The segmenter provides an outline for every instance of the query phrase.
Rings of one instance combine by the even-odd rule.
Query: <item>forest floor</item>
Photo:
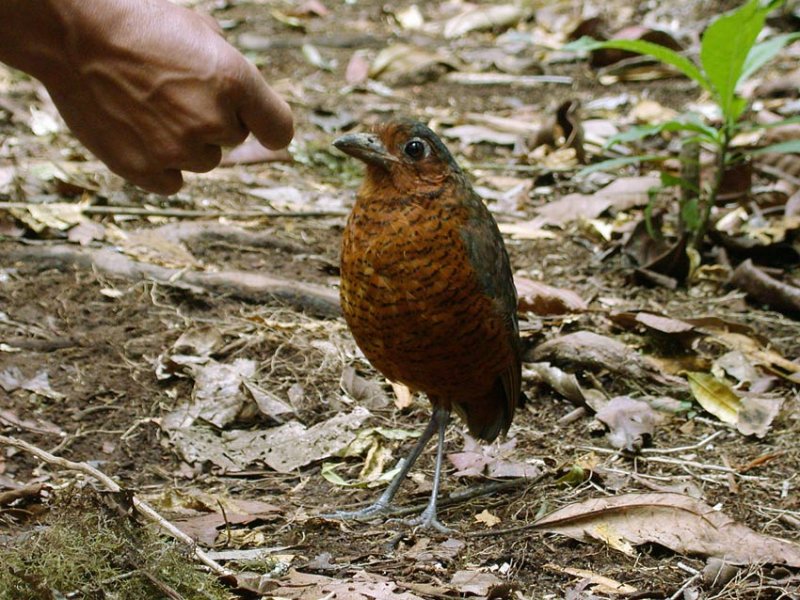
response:
[[[197,3],[221,22],[229,39],[251,56],[296,112],[297,133],[288,159],[225,165],[206,175],[188,175],[184,190],[169,198],[145,194],[121,182],[85,153],[57,117],[38,84],[18,73],[0,69],[0,201],[17,203],[0,207],[0,433],[104,472],[190,535],[269,598],[800,598],[797,557],[800,540],[800,321],[752,301],[729,283],[730,269],[748,256],[794,283],[800,276],[789,226],[784,243],[724,263],[709,243],[699,275],[674,287],[642,282],[624,245],[649,202],[641,177],[659,178],[650,165],[574,177],[582,166],[564,140],[536,146],[537,132],[566,101],[577,105],[590,162],[602,153],[591,135],[624,128],[646,109],[667,114],[704,101],[695,85],[674,76],[636,82],[616,73],[602,83],[586,62],[556,50],[589,11],[579,2],[545,3],[509,27],[444,39],[440,25],[464,8],[459,3],[420,5],[423,25],[415,30],[411,3],[353,2],[306,3],[307,13],[291,14],[300,2]],[[343,522],[320,516],[337,508],[361,506],[375,497],[430,416],[426,399],[399,396],[359,353],[336,306],[339,245],[345,219],[361,177],[360,165],[330,148],[335,136],[399,114],[419,118],[440,132],[500,222],[526,309],[519,313],[526,352],[523,387],[531,401],[518,412],[507,438],[485,449],[466,438],[460,421],[449,427],[440,516],[451,534],[415,530],[397,521]],[[65,510],[106,511],[89,489],[104,487],[93,478],[0,443],[0,538],[10,552]],[[744,561],[728,572],[714,571],[713,552],[684,539],[683,551],[671,547],[664,534],[704,537],[673,494],[702,503],[750,529],[729,546],[762,544],[768,535],[795,544],[789,560]],[[611,27],[672,22],[677,39],[694,41],[710,18],[736,3],[683,2],[675,15],[613,1],[601,9]],[[585,530],[583,540],[529,525],[549,511],[595,498],[613,501],[645,493],[626,526],[613,506],[574,526]],[[728,383],[734,397],[761,411],[754,434],[701,408],[686,373]],[[639,440],[625,425],[600,423],[592,412],[617,397],[645,399],[652,425]],[[115,579],[81,581],[77,597],[170,597],[140,568],[128,596],[113,596]],[[423,506],[430,488],[434,448],[430,445],[397,499],[401,506]],[[616,182],[623,187],[599,212],[583,214],[584,203],[546,214],[541,208],[575,192],[588,204],[602,186]],[[0,573],[0,597],[61,597],[46,574],[33,570],[20,579],[38,594],[21,596]],[[415,48],[386,59],[390,73],[359,78],[359,70],[399,42]],[[761,77],[777,79],[797,68],[797,43]],[[470,72],[503,74],[510,79],[475,86],[452,76]],[[776,171],[754,168],[753,189],[774,185]],[[179,597],[220,597],[197,588],[172,585]],[[788,10],[769,26],[783,32],[798,26]],[[496,481],[513,482],[490,493],[458,496]],[[555,381],[579,383],[589,406]],[[622,530],[644,529],[654,529],[629,545]],[[563,81],[529,83],[527,75],[558,76]],[[524,283],[540,282],[559,289],[533,292]],[[579,342],[565,336],[578,332],[602,335]],[[248,281],[245,274],[269,275],[270,280]]]

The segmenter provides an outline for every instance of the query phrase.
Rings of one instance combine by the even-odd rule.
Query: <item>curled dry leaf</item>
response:
[[[480,31],[490,29],[498,29],[510,27],[521,21],[529,15],[529,9],[522,3],[517,4],[488,5],[468,5],[464,11],[447,21],[444,26],[443,33],[445,38],[452,39],[460,37],[473,31]]]
[[[348,365],[343,369],[340,384],[341,388],[354,400],[360,404],[372,409],[386,407],[389,403],[389,399],[381,384],[373,380],[368,380],[360,376],[353,367]]]
[[[800,314],[800,288],[782,282],[772,277],[757,267],[748,259],[739,265],[734,271],[732,283],[744,291],[752,298],[781,312],[793,314]]]
[[[586,408],[589,407],[586,396],[575,375],[571,373],[567,373],[561,369],[552,365],[548,362],[527,364],[527,368],[523,373],[524,379],[532,379],[540,381],[547,384],[562,396],[577,406]]]
[[[652,176],[619,178],[607,186],[592,194],[569,194],[538,209],[538,219],[540,223],[561,226],[575,220],[596,218],[611,207],[621,210],[628,210],[637,206],[644,206],[649,202],[648,190],[660,186],[660,178]]]
[[[589,305],[576,293],[567,289],[553,287],[524,277],[515,277],[514,281],[518,295],[518,310],[532,312],[538,315],[554,315],[585,311]]]
[[[491,477],[518,477],[535,478],[542,472],[541,465],[536,465],[518,460],[509,460],[515,453],[516,439],[513,438],[502,444],[483,445],[471,437],[465,435],[464,450],[461,452],[448,454],[448,459],[458,470],[454,475],[459,477],[464,476],[478,477],[487,474]]]
[[[9,393],[21,389],[54,400],[63,400],[65,395],[56,391],[50,386],[48,373],[44,370],[40,370],[31,376],[26,376],[18,366],[10,366],[0,372],[0,388]]]
[[[461,594],[485,597],[489,595],[492,589],[505,582],[492,573],[472,570],[462,570],[454,573],[449,585]]]
[[[733,564],[759,565],[765,563],[800,568],[800,546],[791,542],[758,533],[704,503],[684,495],[668,493],[628,494],[614,497],[593,499],[568,505],[537,520],[534,524],[540,530],[565,535],[576,540],[605,539],[610,532],[634,546],[650,543],[658,544],[679,553],[719,558]]]
[[[551,362],[559,366],[566,365],[573,369],[604,369],[649,385],[656,384],[681,391],[686,389],[686,384],[682,379],[663,373],[654,363],[617,340],[588,331],[579,331],[542,343],[526,355],[527,360]]]
[[[738,416],[741,409],[741,401],[738,395],[725,383],[717,379],[709,373],[695,372],[689,372],[687,376],[692,393],[700,405],[708,412],[715,416],[723,422],[735,425],[738,420]]]
[[[612,399],[596,413],[596,418],[610,428],[607,436],[610,444],[616,448],[622,449],[632,452],[637,452],[650,441],[653,435],[656,425],[663,419],[648,403],[625,396],[621,396]]]
[[[370,77],[380,79],[391,85],[398,86],[420,84],[438,79],[442,75],[447,72],[458,68],[457,62],[443,50],[431,50],[420,47],[403,44],[394,44],[382,50],[373,60],[369,73]]]
[[[638,589],[632,586],[625,584],[591,571],[577,568],[566,568],[553,564],[548,564],[544,566],[560,573],[565,573],[588,581],[594,592],[610,595],[628,595],[636,593]]]

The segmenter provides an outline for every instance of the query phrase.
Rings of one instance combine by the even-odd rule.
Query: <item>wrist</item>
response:
[[[67,37],[67,27],[51,0],[3,0],[0,4],[0,61],[30,74],[40,79],[49,71],[58,69],[64,65],[64,49]]]

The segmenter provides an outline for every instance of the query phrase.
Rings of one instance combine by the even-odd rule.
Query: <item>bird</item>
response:
[[[361,510],[336,512],[329,516],[345,519],[371,519],[391,512],[391,502],[409,471],[432,437],[438,433],[432,493],[425,510],[409,524],[449,532],[437,517],[437,499],[441,478],[445,433],[453,411],[463,420],[472,436],[490,443],[509,429],[517,407],[526,400],[521,388],[521,346],[517,316],[517,298],[509,258],[497,223],[441,139],[424,123],[408,118],[396,118],[374,126],[369,132],[344,134],[333,142],[334,147],[366,164],[365,175],[342,235],[340,297],[342,312],[356,342],[369,362],[390,381],[403,383],[412,390],[425,393],[433,408],[430,422],[395,477],[375,503]]]

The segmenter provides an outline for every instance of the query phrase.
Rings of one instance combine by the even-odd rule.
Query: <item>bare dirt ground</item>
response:
[[[319,575],[355,585],[335,598],[450,598],[491,595],[485,588],[470,589],[452,578],[458,572],[489,573],[509,587],[495,587],[491,597],[556,598],[606,598],[610,592],[586,582],[587,572],[631,585],[630,598],[800,598],[797,571],[774,565],[745,567],[723,585],[702,584],[705,558],[674,553],[656,544],[646,544],[627,555],[599,541],[581,542],[525,527],[539,515],[573,502],[634,492],[686,492],[761,533],[800,543],[800,401],[795,384],[776,377],[768,392],[784,402],[764,437],[745,436],[692,404],[688,390],[678,398],[686,407],[656,426],[651,447],[666,450],[692,446],[716,433],[712,443],[677,453],[634,455],[616,452],[590,415],[564,419],[576,406],[528,373],[523,384],[531,402],[519,412],[509,434],[516,444],[506,458],[543,469],[546,476],[467,500],[447,502],[451,494],[489,483],[487,477],[454,477],[455,466],[447,462],[440,518],[454,530],[450,535],[414,531],[398,522],[343,523],[318,516],[332,509],[362,505],[380,490],[338,486],[321,475],[322,463],[335,463],[338,477],[357,481],[365,459],[327,457],[282,474],[259,461],[239,470],[187,456],[163,419],[198,396],[192,369],[172,361],[176,342],[188,332],[214,330],[213,361],[231,365],[237,358],[255,362],[252,382],[293,407],[293,418],[309,428],[355,409],[358,394],[340,380],[346,366],[380,387],[383,397],[368,403],[370,417],[360,426],[419,432],[430,414],[423,398],[400,410],[392,400],[391,389],[358,353],[341,318],[312,308],[303,313],[287,296],[257,300],[230,289],[181,286],[181,275],[168,282],[115,276],[100,268],[48,263],[37,252],[66,242],[66,233],[50,226],[38,231],[0,211],[0,373],[17,373],[22,380],[46,373],[48,386],[0,387],[0,433],[22,439],[70,460],[89,462],[175,518],[163,498],[175,494],[257,500],[278,508],[220,528],[213,549],[270,547],[286,561],[267,596],[314,598],[315,583],[299,574]],[[110,211],[88,216],[108,233],[74,249],[122,248],[137,261],[183,270],[258,273],[319,285],[335,294],[340,234],[360,176],[358,167],[327,149],[343,123],[356,129],[395,113],[453,125],[470,113],[505,116],[521,105],[548,114],[565,99],[590,100],[623,93],[681,110],[698,92],[681,79],[600,86],[584,62],[556,62],[545,67],[548,74],[574,77],[572,85],[472,87],[439,79],[388,88],[386,94],[345,90],[344,70],[357,48],[372,57],[393,38],[427,40],[399,28],[392,16],[403,7],[374,2],[328,4],[329,16],[301,19],[303,30],[274,17],[276,10],[288,14],[288,5],[267,2],[206,6],[259,63],[267,77],[291,101],[298,121],[293,161],[227,166],[205,176],[189,176],[186,188],[171,199],[144,195],[107,175],[99,164],[80,162],[83,152],[66,130],[34,136],[26,123],[28,105],[47,110],[35,83],[17,74],[3,73],[0,161],[17,169],[16,189],[1,199],[18,202],[91,202]],[[743,294],[719,281],[668,289],[637,285],[625,257],[585,226],[573,222],[546,239],[507,239],[514,270],[520,275],[573,291],[590,303],[588,310],[557,316],[520,315],[527,350],[560,335],[586,330],[620,339],[635,352],[680,363],[692,356],[705,372],[726,350],[701,337],[690,342],[619,326],[610,313],[645,310],[678,319],[711,316],[744,326],[790,362],[800,357],[800,326],[796,319],[746,302]],[[124,215],[127,206],[225,212],[220,222],[260,234],[260,238],[195,237],[182,242],[126,241],[108,231],[140,232],[182,219]],[[77,477],[9,447],[0,448],[0,492],[39,482],[59,489]],[[572,176],[575,170],[535,172],[534,190],[515,211],[496,211],[500,223],[525,222],[544,203],[574,191],[594,191]],[[607,396],[659,394],[609,368],[565,365],[587,389],[601,389]],[[434,449],[429,447],[399,497],[401,506],[423,505],[429,489]],[[508,162],[509,148],[448,142],[466,165]],[[7,541],[32,528],[38,500],[28,508],[0,508],[0,532]],[[270,431],[276,419],[239,415],[216,431]],[[496,34],[487,32],[449,42],[461,51],[492,46]],[[407,440],[381,442],[387,471],[412,444]],[[333,212],[311,217],[256,217],[251,211],[269,209]],[[720,7],[698,2],[684,24],[698,27]],[[301,45],[313,44],[332,65],[329,72],[310,63]],[[78,167],[67,176],[46,177],[34,169],[49,163]],[[459,422],[448,429],[448,452],[461,451],[465,436]],[[377,575],[394,584],[371,595],[357,584]],[[528,174],[469,168],[477,183],[500,173],[523,179]],[[271,41],[269,50],[256,50],[248,35]],[[263,199],[252,191],[284,189]]]

